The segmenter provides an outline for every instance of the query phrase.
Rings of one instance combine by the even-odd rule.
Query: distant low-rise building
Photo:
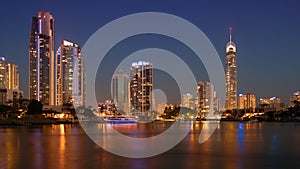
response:
[[[296,101],[300,102],[300,91],[297,91],[293,93],[290,98],[290,105],[293,107],[295,105],[295,101]]]
[[[24,93],[22,92],[24,91],[18,90],[4,89],[0,89],[0,105],[16,106],[13,104],[17,104],[17,101],[23,98]]]
[[[106,115],[104,116],[108,115],[109,116],[118,114],[116,104],[111,100],[105,100],[107,101],[98,104],[98,111],[100,114],[101,115]]]
[[[252,112],[255,111],[256,107],[256,96],[253,94],[248,93],[246,94],[239,94],[238,99],[238,109],[246,109],[252,111]]]
[[[280,98],[276,96],[269,98],[260,98],[259,101],[259,109],[263,110],[264,112],[273,111],[277,111],[285,109],[285,105],[282,103]]]

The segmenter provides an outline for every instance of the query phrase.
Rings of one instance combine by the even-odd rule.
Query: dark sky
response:
[[[118,1],[112,0],[104,2],[99,0],[95,1],[43,0],[26,0],[22,1],[6,0],[1,2],[0,9],[1,32],[0,30],[0,56],[6,56],[7,60],[19,65],[21,89],[27,93],[28,83],[28,54],[27,50],[28,46],[31,17],[37,14],[38,11],[47,11],[51,12],[55,19],[55,42],[56,48],[63,39],[67,39],[76,42],[82,46],[91,35],[102,26],[107,23],[122,16],[138,12],[163,12],[173,14],[183,18],[191,22],[200,28],[212,42],[224,63],[225,59],[225,45],[228,40],[228,27],[233,26],[233,39],[237,45],[239,92],[247,93],[248,92],[253,93],[260,97],[280,96],[284,102],[288,102],[290,93],[300,89],[300,78],[299,74],[300,70],[300,9],[299,11],[300,3],[296,0],[253,0],[249,1],[233,0],[228,1],[220,0],[197,0],[188,2],[171,0],[157,0],[146,1],[126,0]]]

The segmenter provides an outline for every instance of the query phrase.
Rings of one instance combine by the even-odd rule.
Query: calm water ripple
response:
[[[257,168],[300,168],[299,160],[300,158],[300,123],[268,123],[264,122],[260,123],[222,122],[209,140],[202,144],[198,143],[199,135],[203,125],[207,124],[198,122],[194,125],[190,133],[182,142],[172,149],[165,153],[158,156],[142,159],[134,159],[121,157],[105,151],[101,148],[94,144],[84,132],[80,125],[53,125],[31,126],[20,126],[0,127],[0,169],[27,168],[35,168],[39,169],[43,168],[56,169],[90,168],[107,169],[125,168],[136,169],[154,169],[169,168],[177,169],[186,168],[190,169],[199,168],[218,168],[232,169],[236,168],[240,169]],[[168,123],[162,123],[158,125],[154,124],[145,124],[115,125],[114,128],[124,134],[136,137],[148,137],[159,133],[171,125]]]

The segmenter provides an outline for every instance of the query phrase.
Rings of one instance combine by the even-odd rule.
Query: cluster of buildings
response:
[[[209,115],[218,115],[220,111],[220,107],[219,98],[218,99],[215,89],[214,91],[214,86],[212,83],[205,81],[199,81],[196,88],[196,94],[195,98],[192,94],[188,93],[182,95],[182,100],[181,107],[185,107],[190,109],[196,111],[198,115],[197,114],[198,118],[204,118],[208,116],[211,111],[213,113]]]
[[[85,77],[84,56],[82,55],[80,46],[74,42],[63,40],[55,53],[54,44],[55,31],[54,26],[55,22],[53,16],[48,12],[39,12],[37,16],[32,17],[29,45],[28,49],[29,55],[29,100],[35,99],[41,101],[45,109],[55,109],[66,104],[77,106],[85,105]],[[220,107],[219,100],[214,89],[214,85],[209,82],[200,81],[196,87],[196,92],[195,96],[188,93],[183,95],[181,106],[189,108],[198,112],[198,116],[205,117],[211,112],[217,113],[221,111],[230,110],[246,110],[253,113],[259,109],[266,111],[276,111],[285,108],[279,97],[265,98],[257,99],[255,95],[250,93],[242,94],[238,94],[236,45],[232,40],[231,27],[229,41],[226,45],[226,66],[225,70],[226,84],[226,94],[225,107]],[[110,114],[118,112],[139,116],[144,119],[153,117],[153,110],[162,113],[167,105],[155,104],[155,97],[152,92],[153,86],[153,67],[152,63],[144,61],[138,61],[131,64],[129,75],[121,70],[116,71],[112,78],[112,100],[108,100],[98,105],[99,113]],[[0,57],[0,105],[17,105],[16,100],[24,99],[23,92],[19,88],[19,77],[18,66],[5,60],[5,57]],[[294,92],[291,97],[291,105],[295,104],[295,100],[300,102],[300,92]]]
[[[55,34],[54,25],[54,17],[48,12],[39,12],[38,15],[33,17],[32,20],[30,32],[29,51],[29,100],[33,99],[41,101],[44,107],[51,109],[64,104],[83,105],[85,104],[85,75],[83,57],[81,53],[81,48],[76,44],[67,40],[63,40],[56,52],[54,52],[54,38]]]
[[[0,57],[0,105],[6,105],[13,106],[17,106],[16,104],[18,103],[15,101],[23,98],[23,91],[19,90],[19,77],[18,66],[15,64],[8,62],[5,57]]]
[[[283,110],[288,107],[282,103],[280,97],[263,98],[257,99],[255,95],[250,93],[242,94],[238,94],[238,88],[237,90],[238,85],[237,76],[237,67],[236,60],[237,62],[236,53],[236,44],[232,40],[232,36],[231,34],[232,28],[230,28],[230,39],[226,46],[226,69],[225,73],[226,79],[226,99],[224,111],[226,110],[231,111],[242,110],[246,111],[250,113],[260,112],[277,111]],[[293,106],[294,101],[300,101],[299,92],[296,92],[291,95],[290,103],[291,102],[290,106]]]
[[[30,100],[36,100],[41,101],[45,109],[51,109],[60,111],[64,104],[81,105],[85,105],[85,74],[83,57],[81,53],[81,48],[75,43],[65,40],[64,39],[55,53],[54,48],[54,38],[55,34],[54,23],[55,25],[54,18],[49,12],[38,12],[37,16],[32,17],[28,50],[29,54],[29,88],[28,99],[25,99],[28,106]],[[19,77],[18,66],[6,61],[4,57],[0,57],[0,104],[7,105],[15,100],[23,99],[23,91],[19,90]]]
[[[155,110],[155,103],[152,91],[153,87],[153,67],[152,63],[144,61],[133,62],[130,68],[130,75],[126,74],[123,70],[119,70],[113,74],[112,81],[112,101],[108,100],[103,103],[99,103],[98,106],[99,113],[109,115],[111,115],[110,107],[116,107],[119,113],[127,114],[137,116],[142,120],[153,119],[153,110]],[[103,107],[107,107],[107,109],[103,109]]]

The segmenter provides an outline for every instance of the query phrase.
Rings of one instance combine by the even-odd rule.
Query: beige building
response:
[[[238,109],[249,109],[251,110],[252,108],[252,111],[255,111],[256,107],[256,96],[253,94],[248,93],[246,94],[239,94],[238,99]]]
[[[18,66],[15,64],[13,64],[5,60],[5,57],[0,57],[0,104],[5,105],[12,105],[12,102],[21,98],[23,98],[23,91],[19,90],[19,77]]]
[[[6,89],[15,90],[19,90],[19,76],[18,67],[17,65],[6,61],[5,58],[6,57],[0,57],[0,89]]]
[[[189,93],[184,94],[182,96],[182,100],[181,107],[185,107],[193,110],[195,109],[195,103],[193,95]]]

